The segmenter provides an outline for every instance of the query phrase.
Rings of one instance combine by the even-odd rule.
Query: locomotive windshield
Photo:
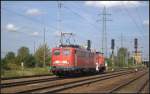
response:
[[[63,55],[67,56],[70,55],[70,50],[68,49],[64,49],[63,51]]]
[[[54,51],[54,55],[57,55],[55,56],[60,55],[60,50],[58,49]]]

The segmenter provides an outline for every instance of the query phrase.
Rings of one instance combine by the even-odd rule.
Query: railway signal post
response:
[[[113,71],[114,63],[114,52],[115,40],[113,39],[112,38],[111,43],[112,55],[111,59],[112,63],[112,69]]]
[[[137,62],[135,57],[137,56],[137,52],[138,44],[138,39],[136,37],[134,40],[134,46],[135,50],[134,59],[135,63],[134,61],[135,65],[137,65]]]

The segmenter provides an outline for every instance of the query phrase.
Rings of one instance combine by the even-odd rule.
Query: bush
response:
[[[16,64],[14,63],[7,63],[7,66],[8,70],[16,70],[21,68]]]
[[[26,62],[24,62],[26,67],[35,67],[36,62],[35,58],[31,55],[29,55],[25,61]]]

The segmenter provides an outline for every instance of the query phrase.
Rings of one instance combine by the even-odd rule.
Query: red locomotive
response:
[[[102,54],[98,52],[91,51],[90,46],[90,40],[88,40],[88,45],[87,49],[83,48],[83,47],[76,45],[61,45],[58,47],[52,49],[52,61],[51,65],[52,69],[50,70],[54,73],[53,74],[60,76],[71,75],[80,74],[84,74],[89,73],[87,74],[94,73],[103,72],[105,69],[104,58]]]

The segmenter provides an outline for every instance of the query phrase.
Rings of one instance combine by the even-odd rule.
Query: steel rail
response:
[[[142,93],[141,92],[148,83],[149,81],[149,79],[147,79],[143,85],[137,90],[136,94]]]
[[[107,93],[112,93],[124,87],[125,86],[129,85],[132,81],[133,82],[138,79],[142,77],[148,73],[149,72],[146,72],[142,74],[143,75],[137,76],[137,77],[126,82],[122,84],[121,84],[114,88],[108,91]]]
[[[52,78],[46,78],[33,80],[22,81],[9,83],[0,84],[1,89],[2,88],[5,88],[15,86],[17,86],[29,84],[37,83],[51,81],[64,79],[62,78],[54,77]]]
[[[57,85],[43,87],[34,89],[22,91],[20,92],[16,92],[19,93],[26,93],[33,92],[45,89],[50,88],[55,88],[54,90],[50,90],[50,89],[48,91],[48,93],[51,93],[61,91],[65,89],[69,89],[70,88],[79,86],[92,83],[97,82],[103,80],[109,79],[115,77],[117,77],[123,75],[127,75],[129,73],[133,73],[136,71],[130,70],[129,71],[119,72],[121,73],[116,72],[118,73],[107,74],[102,76],[102,75],[97,77],[89,78],[77,81],[70,82],[61,84],[55,84]]]
[[[47,76],[52,76],[49,74],[44,74],[40,75],[35,75],[25,76],[13,77],[6,77],[0,79],[2,80],[7,80],[18,79],[27,78],[34,77]]]
[[[37,83],[49,81],[60,80],[61,80],[66,77],[57,78],[59,77],[54,77],[52,78],[47,78],[39,79],[33,80],[35,79],[31,80],[21,81],[16,82],[4,83],[0,84],[1,89],[2,88],[5,88],[14,86],[18,86],[23,85]],[[35,77],[37,77],[39,76],[37,75],[35,76],[25,76],[20,78],[19,76],[17,79],[23,79]],[[115,72],[126,71],[124,70],[118,70],[116,71],[112,71],[104,73],[106,74],[107,73],[111,73]],[[39,77],[43,76],[48,76],[46,75],[40,75]],[[6,79],[9,80],[16,80],[14,79]],[[89,76],[91,76],[90,74]],[[81,77],[82,77],[82,76],[81,75]]]

